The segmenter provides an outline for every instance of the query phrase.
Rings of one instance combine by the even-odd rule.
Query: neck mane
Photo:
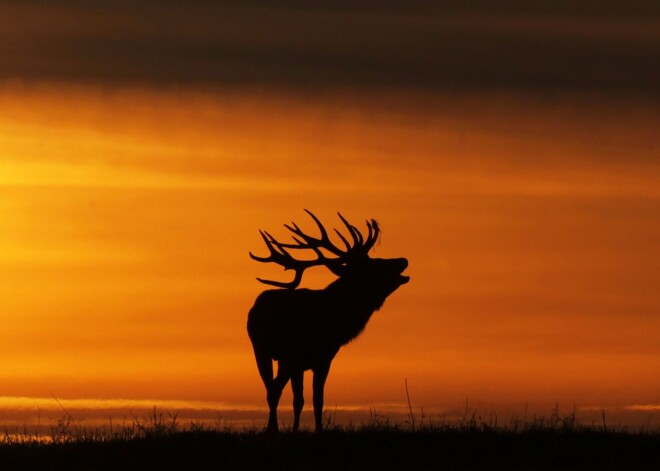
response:
[[[327,298],[327,304],[331,309],[336,320],[333,330],[339,341],[343,344],[348,343],[362,332],[371,317],[383,304],[387,296],[368,284],[355,283],[343,278],[338,278],[323,290]]]

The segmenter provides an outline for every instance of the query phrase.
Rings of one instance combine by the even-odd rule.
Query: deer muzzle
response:
[[[407,283],[410,279],[410,278],[411,277],[400,274],[408,267],[408,260],[404,258],[400,258],[395,260],[398,265],[400,269],[399,270],[400,283],[403,284]]]

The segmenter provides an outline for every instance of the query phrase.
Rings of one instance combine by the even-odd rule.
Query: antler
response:
[[[336,229],[334,230],[346,247],[344,251],[330,241],[327,231],[318,218],[310,211],[305,209],[317,225],[321,234],[320,238],[313,237],[305,233],[293,222],[284,226],[295,235],[291,236],[295,243],[280,243],[266,231],[259,231],[270,253],[268,257],[255,256],[250,252],[250,257],[256,261],[266,263],[273,262],[283,266],[285,270],[295,270],[295,278],[289,283],[256,278],[260,282],[281,288],[294,289],[300,284],[304,270],[310,267],[324,265],[337,276],[341,276],[343,269],[349,261],[359,257],[365,257],[378,239],[380,228],[376,220],[367,221],[368,235],[365,241],[359,230],[351,224],[338,212],[339,217],[347,228],[353,240],[353,245]],[[318,258],[311,260],[297,260],[286,249],[312,249]],[[336,258],[328,258],[322,253],[321,248],[338,257]]]

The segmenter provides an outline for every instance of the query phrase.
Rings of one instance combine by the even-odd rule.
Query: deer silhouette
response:
[[[283,390],[290,379],[293,393],[294,431],[299,430],[300,416],[304,404],[303,389],[303,371],[313,370],[313,405],[316,431],[322,431],[323,417],[324,388],[331,364],[339,349],[361,333],[374,312],[380,309],[387,297],[403,284],[409,282],[409,277],[401,274],[409,264],[405,258],[386,259],[370,258],[368,253],[379,238],[381,228],[375,219],[367,220],[368,233],[366,238],[338,212],[339,217],[348,230],[351,241],[335,229],[345,248],[337,247],[330,239],[324,226],[312,212],[305,210],[315,222],[321,232],[318,238],[306,234],[294,223],[284,226],[293,234],[293,243],[280,243],[266,231],[259,231],[270,253],[267,257],[249,256],[256,261],[281,265],[286,270],[295,270],[295,278],[289,283],[256,278],[261,282],[281,289],[264,290],[257,298],[248,315],[247,330],[252,343],[258,369],[266,388],[269,413],[267,431],[278,432],[277,408]],[[298,289],[304,270],[315,266],[323,266],[339,277],[322,290]],[[292,254],[296,250],[308,255],[306,259],[296,259]],[[273,376],[273,360],[278,362],[277,376]]]

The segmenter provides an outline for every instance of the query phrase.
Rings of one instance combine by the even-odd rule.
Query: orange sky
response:
[[[656,290],[660,282],[660,150],[657,107],[633,100],[601,100],[564,93],[545,100],[522,94],[399,94],[335,92],[316,99],[257,90],[205,91],[8,83],[0,88],[0,331],[0,393],[8,410],[18,397],[75,400],[117,399],[201,403],[239,408],[264,407],[264,394],[245,329],[247,311],[262,287],[254,277],[279,278],[281,273],[249,260],[248,251],[263,252],[258,227],[284,237],[283,223],[293,220],[313,231],[302,208],[312,208],[328,226],[338,226],[337,209],[358,225],[367,217],[376,217],[384,229],[378,257],[408,257],[411,282],[393,294],[359,339],[342,350],[333,364],[326,392],[327,407],[402,405],[407,377],[414,403],[436,413],[462,407],[466,398],[485,407],[531,403],[546,413],[554,402],[588,408],[660,405],[660,298]],[[321,271],[306,274],[305,285],[320,287],[332,277]]]

